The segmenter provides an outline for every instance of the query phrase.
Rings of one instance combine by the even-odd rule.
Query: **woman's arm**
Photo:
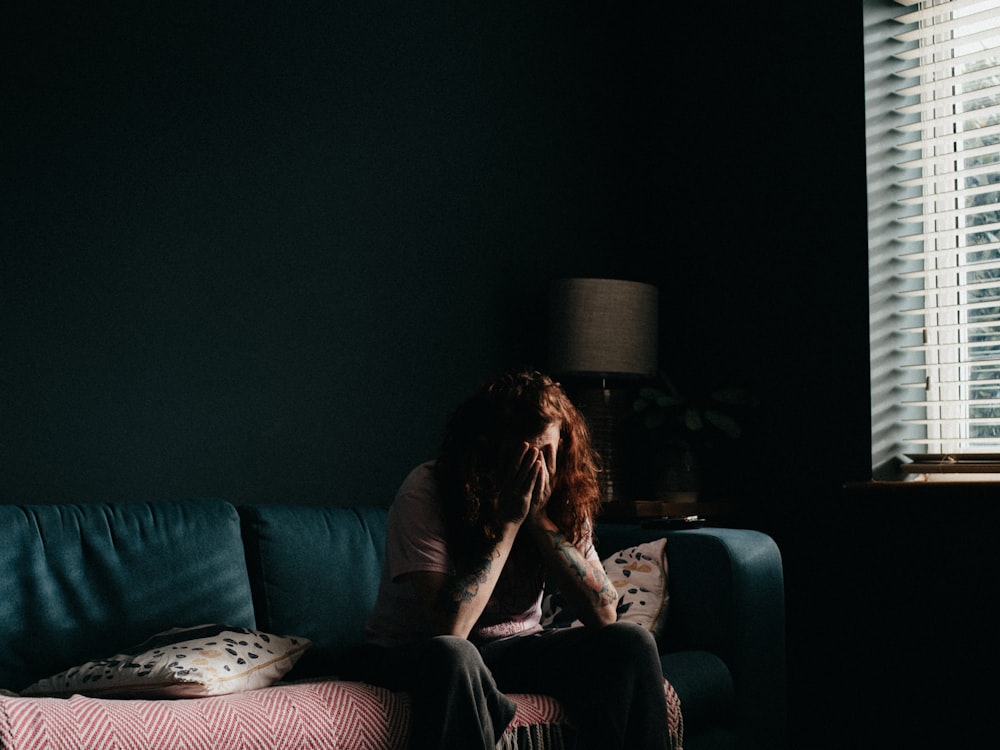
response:
[[[457,575],[428,571],[409,573],[410,580],[424,604],[424,614],[427,629],[432,633],[457,635],[467,637],[487,605],[510,555],[515,539],[531,509],[547,496],[549,491],[548,472],[541,452],[527,443],[518,443],[513,449],[495,506],[498,536],[494,544],[479,561],[469,561]]]
[[[458,575],[427,571],[409,573],[408,577],[424,604],[424,615],[428,632],[440,635],[454,635],[467,638],[491,597],[501,573],[507,561],[520,523],[505,525],[500,539],[478,563],[470,566],[468,572]]]
[[[526,525],[541,553],[547,570],[560,592],[585,626],[597,628],[617,621],[617,592],[599,561],[588,560],[545,513],[532,514]]]

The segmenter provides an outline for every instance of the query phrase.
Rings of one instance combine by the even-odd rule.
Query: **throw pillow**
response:
[[[22,691],[21,696],[66,696],[74,694],[102,697],[170,698],[220,695],[270,686],[285,675],[311,644],[310,640],[300,637],[278,636],[246,628],[209,624],[183,628],[175,628],[156,634],[143,643],[109,657],[88,662],[39,681]]]
[[[617,607],[619,621],[637,623],[659,637],[663,631],[669,599],[668,586],[668,567],[665,548],[667,538],[662,538],[618,551],[602,560],[603,567],[619,595]],[[545,628],[575,627],[583,624],[570,613],[561,596],[556,592],[543,597],[542,624]]]

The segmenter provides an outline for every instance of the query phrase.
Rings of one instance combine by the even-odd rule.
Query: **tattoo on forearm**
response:
[[[603,605],[608,604],[614,604],[618,599],[618,595],[617,591],[601,567],[599,572],[591,568],[591,573],[599,584],[599,588],[595,590],[594,594],[599,603]]]
[[[555,552],[563,557],[571,571],[584,582],[599,605],[612,604],[617,601],[618,595],[616,590],[604,572],[602,568],[598,569],[581,555],[578,549],[559,531],[547,531],[548,535]]]

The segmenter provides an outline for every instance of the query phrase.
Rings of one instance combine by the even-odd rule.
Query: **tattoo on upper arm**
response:
[[[451,585],[443,588],[440,594],[440,603],[443,609],[450,613],[457,613],[463,604],[473,600],[478,594],[480,585],[486,582],[493,565],[493,561],[496,555],[495,547],[476,565],[471,566],[466,572],[455,577]]]

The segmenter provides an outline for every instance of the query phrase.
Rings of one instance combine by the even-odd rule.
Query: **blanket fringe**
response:
[[[531,726],[522,726],[510,729],[503,734],[497,744],[497,750],[568,750],[564,740],[562,729],[559,725],[533,725]]]

